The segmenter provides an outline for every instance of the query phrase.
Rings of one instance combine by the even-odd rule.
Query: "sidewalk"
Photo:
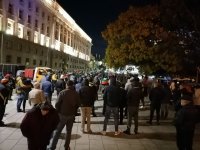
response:
[[[161,123],[159,126],[154,123],[151,127],[146,122],[149,117],[149,110],[143,110],[139,112],[139,135],[126,135],[122,133],[118,136],[114,136],[114,125],[108,125],[107,132],[108,132],[106,136],[101,135],[100,133],[103,127],[103,120],[104,118],[101,113],[102,111],[102,100],[101,100],[95,102],[96,110],[98,117],[92,117],[91,122],[91,128],[93,132],[92,134],[83,134],[80,130],[80,116],[76,116],[76,123],[74,123],[72,134],[72,138],[70,146],[72,150],[177,150],[175,139],[175,127],[171,124],[172,120],[173,113],[171,110],[170,115],[168,120],[161,121]],[[22,120],[25,114],[16,112],[16,100],[8,102],[6,109],[6,114],[3,120],[9,127],[0,127],[0,150],[27,150],[27,142],[25,137],[23,137],[19,128],[21,120]],[[199,150],[200,148],[199,142],[200,136],[200,126],[198,126],[195,137],[194,142],[194,150]],[[57,145],[57,150],[64,150],[64,129],[62,135]],[[126,129],[126,125],[120,125],[119,128],[122,131]],[[54,104],[56,97],[54,94],[53,99]],[[131,133],[133,133],[134,126],[133,124]],[[27,111],[29,108],[28,103],[27,105]],[[14,95],[12,99],[16,99]],[[109,122],[113,122],[112,118]],[[126,123],[126,118],[124,122]]]

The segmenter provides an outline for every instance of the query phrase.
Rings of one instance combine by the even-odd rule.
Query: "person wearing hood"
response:
[[[59,115],[60,121],[57,127],[54,131],[49,145],[47,146],[47,150],[55,150],[56,148],[57,143],[61,133],[64,127],[66,126],[66,134],[64,148],[66,150],[70,150],[69,144],[70,146],[71,135],[73,124],[77,110],[79,106],[80,99],[79,95],[75,90],[74,86],[72,85],[74,84],[73,81],[69,80],[68,82],[67,80],[67,88],[59,93],[56,103],[55,102],[55,107]]]
[[[57,96],[58,96],[60,92],[66,88],[66,84],[64,80],[64,75],[62,75],[61,74],[60,79],[57,80],[55,84],[55,88],[57,92]]]
[[[45,100],[51,104],[52,96],[53,90],[54,92],[53,84],[51,82],[51,78],[48,74],[45,78],[47,79],[42,81],[44,82],[41,83],[41,89],[44,93],[45,97]]]
[[[181,107],[176,114],[174,122],[175,123],[176,131],[176,140],[177,146],[179,150],[192,150],[193,144],[193,140],[195,128],[196,123],[198,123],[199,117],[199,109],[194,105],[193,104],[193,91],[191,85],[185,84],[184,83],[181,93],[182,94],[181,99]]]
[[[136,135],[138,132],[138,116],[140,100],[143,99],[143,96],[141,84],[139,82],[139,78],[134,78],[134,80],[131,85],[131,86],[128,91],[127,93],[127,97],[128,115],[127,124],[127,128],[124,132],[124,133],[129,135],[132,133],[130,132],[132,121],[132,116],[134,119],[135,127],[134,131]]]
[[[28,148],[28,150],[46,150],[46,148],[49,143],[52,133],[58,124],[59,122],[59,118],[58,114],[53,106],[47,102],[39,104],[36,106],[35,106],[27,112],[22,121],[20,125],[21,133],[22,131],[23,136],[27,138]]]
[[[105,112],[105,116],[103,128],[102,134],[105,135],[106,135],[106,133],[108,121],[110,117],[111,113],[113,113],[114,117],[115,132],[114,135],[119,135],[120,133],[118,129],[119,121],[119,110],[118,110],[120,103],[121,98],[120,93],[120,88],[116,85],[116,81],[115,77],[111,77],[109,81],[109,86],[105,89],[103,97],[106,107]]]
[[[87,132],[90,133],[92,132],[90,125],[91,116],[92,108],[94,100],[94,95],[91,87],[89,87],[89,81],[90,80],[86,79],[82,81],[84,82],[83,83],[79,91],[80,99],[81,116],[82,120],[81,121],[81,130],[84,134],[85,130],[84,131],[85,127],[85,121],[87,121]]]

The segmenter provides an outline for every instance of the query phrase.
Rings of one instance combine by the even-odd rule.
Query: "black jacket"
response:
[[[190,105],[183,106],[177,113],[175,119],[175,126],[181,129],[186,130],[194,130],[195,126],[195,125],[198,121],[199,115],[199,109],[193,105],[189,104]]]
[[[127,106],[132,106],[139,107],[140,100],[143,99],[143,94],[141,86],[138,85],[140,84],[134,83],[132,84],[131,85],[131,86],[128,92],[127,93]]]
[[[111,85],[107,87],[104,92],[103,98],[106,105],[112,107],[119,107],[120,105],[120,101],[121,97],[120,92],[120,88],[114,85]]]
[[[29,111],[27,113],[23,119],[21,124],[20,126],[23,136],[27,137],[28,141],[28,146],[29,150],[39,150],[43,149],[48,145],[53,131],[56,127],[59,122],[59,117],[56,111],[52,106],[52,108],[46,116],[42,116],[41,111],[41,109],[37,106],[35,107],[34,107]]]

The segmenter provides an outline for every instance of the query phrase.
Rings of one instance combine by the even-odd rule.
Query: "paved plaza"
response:
[[[118,136],[114,136],[114,131],[113,120],[111,117],[108,127],[106,136],[104,136],[100,133],[103,127],[103,121],[104,117],[102,115],[102,99],[95,102],[97,117],[92,117],[91,128],[93,132],[92,134],[83,134],[80,130],[80,116],[76,116],[76,123],[74,123],[72,134],[72,138],[70,146],[72,150],[177,150],[175,140],[175,128],[172,124],[172,120],[174,112],[170,110],[170,117],[166,120],[162,120],[159,126],[154,123],[151,127],[146,122],[149,117],[149,109],[141,110],[139,113],[139,135],[126,135],[122,133]],[[23,137],[19,128],[21,121],[26,113],[16,113],[16,98],[14,94],[13,100],[8,102],[6,109],[6,113],[3,121],[9,126],[5,127],[0,127],[0,150],[27,150],[27,142],[25,137]],[[200,150],[200,143],[199,145],[200,137],[200,127],[198,126],[195,134],[194,145],[194,150]],[[62,134],[57,145],[57,150],[64,150],[64,143],[65,129]],[[124,121],[124,125],[120,125],[119,128],[122,131],[126,129],[126,118]],[[53,104],[54,104],[56,97],[54,93],[53,100]],[[132,127],[132,133],[134,133],[133,130],[134,124]],[[31,108],[27,105],[27,110]]]

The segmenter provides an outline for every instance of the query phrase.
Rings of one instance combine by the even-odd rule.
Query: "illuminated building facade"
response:
[[[0,0],[0,29],[1,33],[0,38],[0,43],[1,45],[0,50],[1,52],[0,63],[23,64],[28,67],[45,66],[50,67],[54,69],[58,69],[63,68],[69,71],[78,70],[83,70],[87,69],[90,59],[92,42],[91,38],[85,33],[67,13],[55,0]]]

